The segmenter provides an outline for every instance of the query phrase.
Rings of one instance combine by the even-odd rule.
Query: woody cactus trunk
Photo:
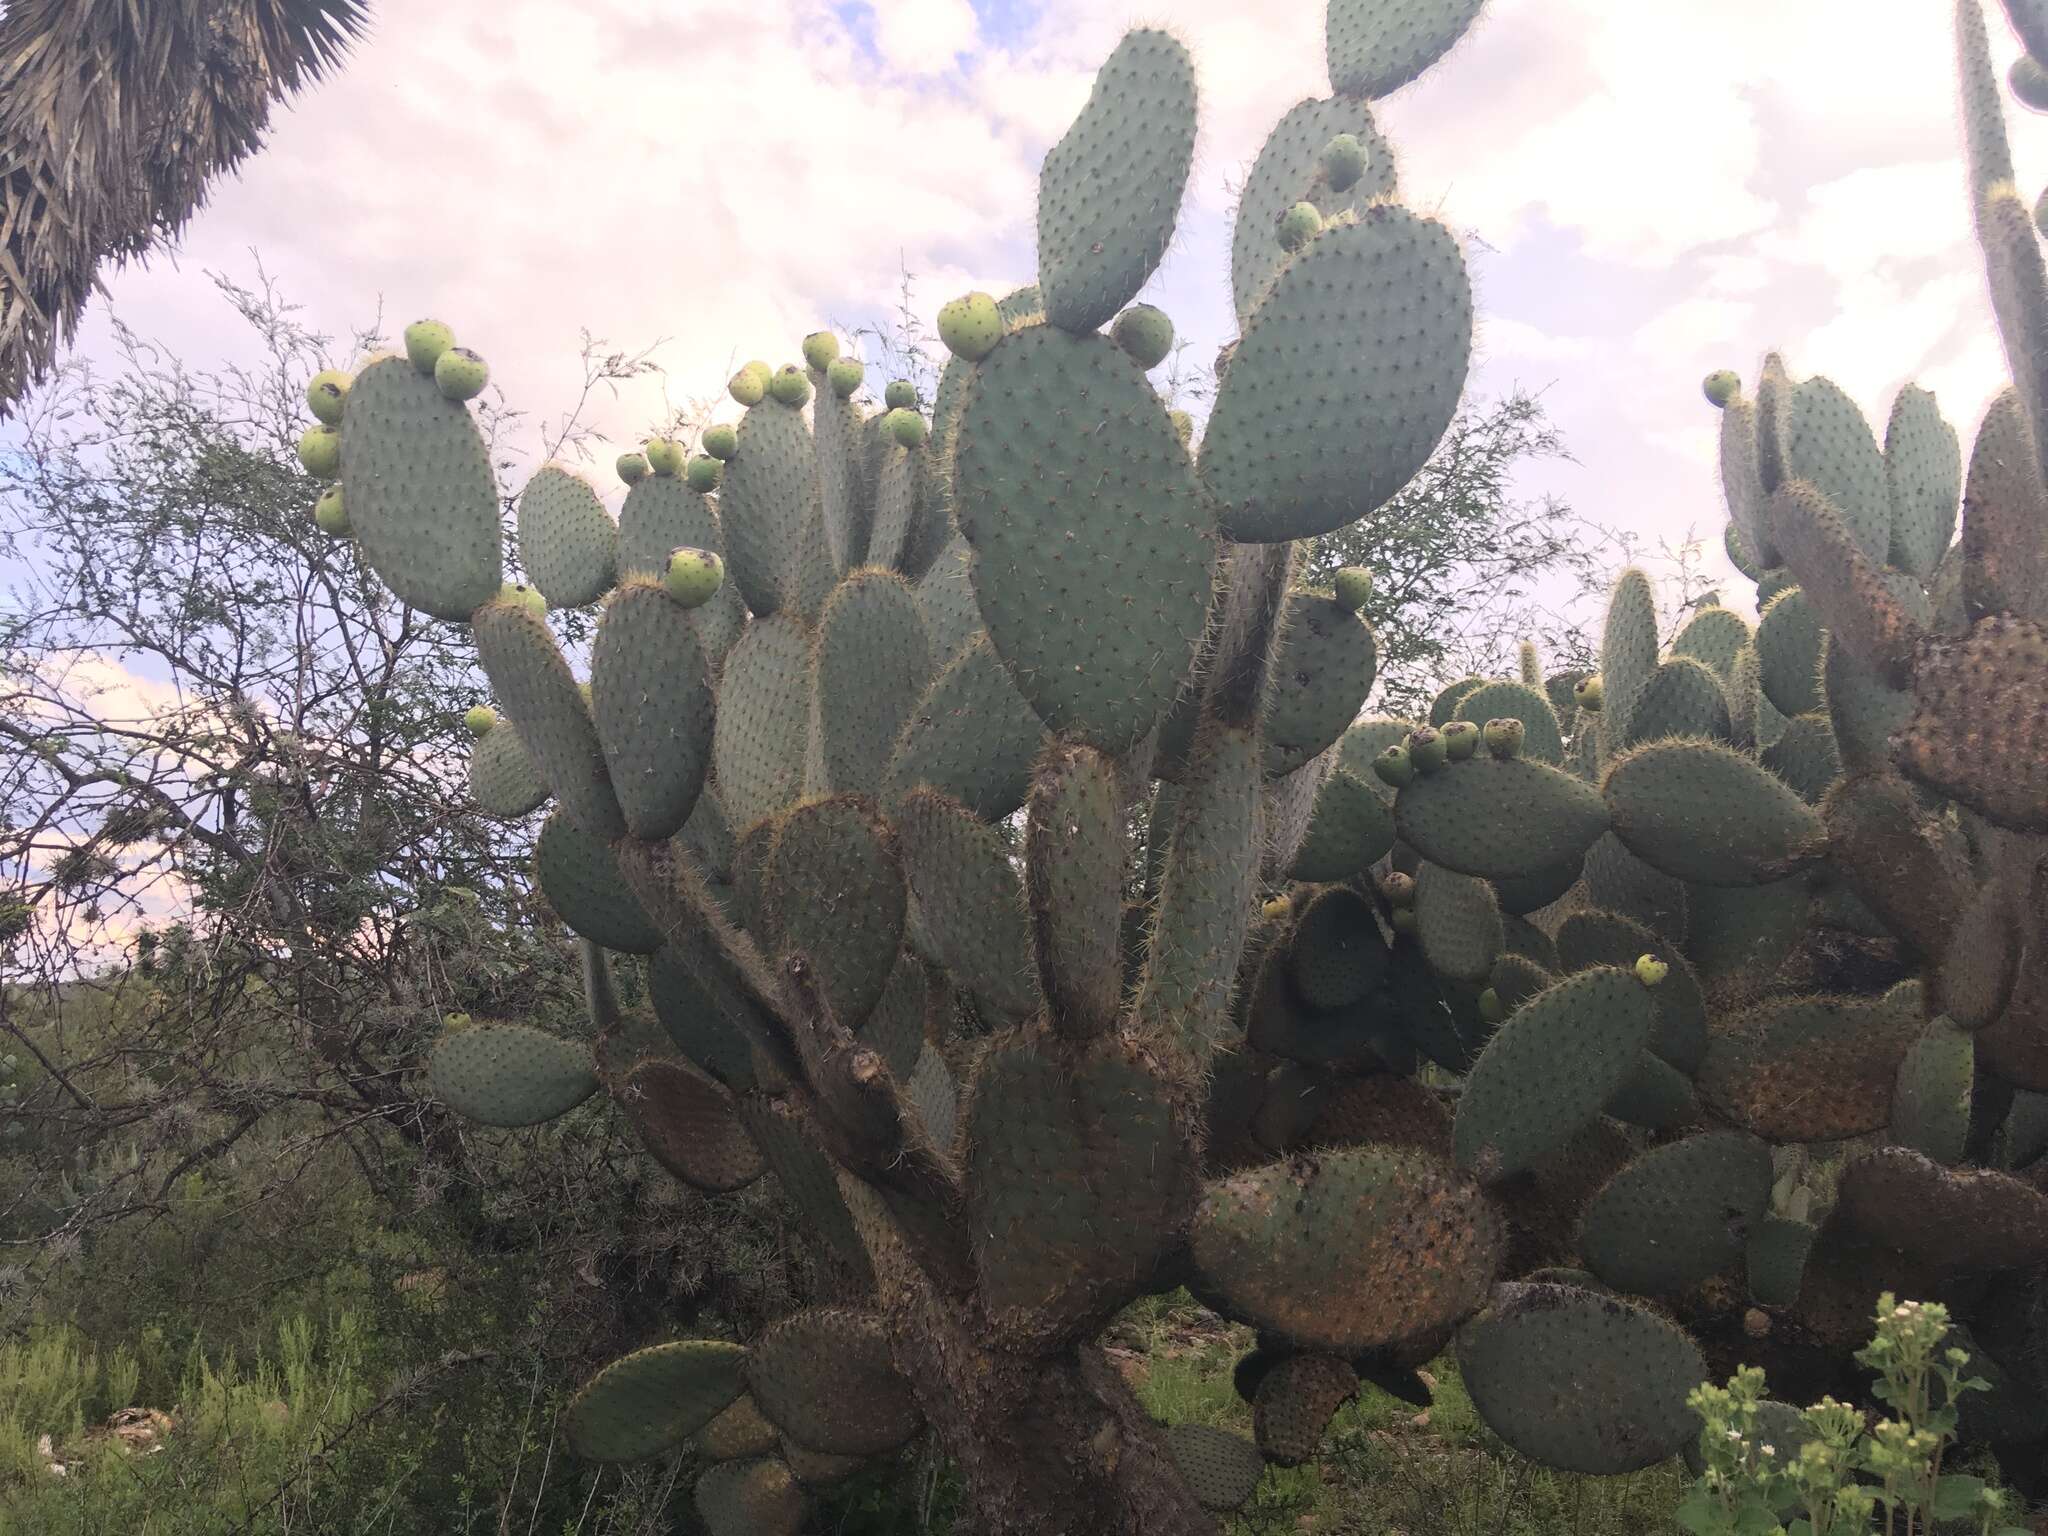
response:
[[[2010,1451],[2048,1436],[2048,868],[2048,529],[2042,485],[2048,310],[2035,231],[2014,194],[1976,0],[1958,6],[1979,221],[2019,386],[1991,411],[1964,479],[1956,438],[1923,391],[1902,392],[1881,448],[1841,390],[1769,362],[1752,396],[1718,377],[1732,557],[1760,583],[1761,624],[1706,606],[1666,645],[1640,574],[1617,586],[1599,674],[1464,680],[1422,721],[1358,720],[1376,670],[1356,572],[1329,594],[1295,589],[1292,548],[1379,508],[1428,458],[1458,403],[1471,347],[1471,285],[1452,233],[1405,207],[1370,105],[1438,60],[1474,18],[1478,0],[1331,0],[1328,96],[1287,112],[1246,180],[1230,257],[1239,336],[1197,449],[1146,379],[1171,338],[1164,315],[1131,303],[1171,240],[1195,141],[1195,75],[1182,45],[1157,30],[1126,36],[1040,179],[1038,284],[948,304],[940,330],[952,353],[926,421],[898,385],[877,413],[830,335],[807,339],[804,367],[742,369],[740,424],[622,460],[630,486],[616,524],[578,474],[545,466],[517,498],[523,587],[503,587],[498,491],[466,399],[484,366],[431,323],[353,377],[317,380],[307,462],[340,466],[320,514],[409,605],[470,628],[504,718],[476,711],[473,794],[506,818],[552,808],[536,850],[539,885],[583,945],[596,1052],[511,1021],[451,1025],[430,1062],[439,1097],[488,1125],[532,1125],[604,1092],[673,1175],[707,1191],[777,1178],[839,1279],[840,1298],[745,1341],[659,1340],[600,1371],[567,1410],[568,1438],[583,1456],[626,1461],[695,1446],[698,1510],[714,1533],[797,1531],[812,1492],[928,1434],[959,1466],[977,1533],[1207,1532],[1276,1464],[1313,1460],[1333,1413],[1367,1383],[1426,1402],[1418,1366],[1453,1346],[1476,1407],[1507,1445],[1560,1469],[1626,1473],[1687,1449],[1695,1382],[1753,1359],[1789,1391],[1856,1390],[1848,1366],[1881,1289],[1949,1299],[1997,1389],[1972,1399],[1965,1431]],[[1133,1299],[1179,1286],[1259,1336],[1237,1373],[1257,1435],[1152,1422],[1095,1341]],[[545,614],[602,604],[581,685]],[[651,1017],[619,1008],[615,964],[646,965]]]

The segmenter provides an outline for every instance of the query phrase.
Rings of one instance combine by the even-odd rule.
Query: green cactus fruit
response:
[[[473,737],[480,739],[489,733],[498,720],[497,712],[486,705],[479,704],[470,708],[464,715],[464,725]]]
[[[454,402],[465,402],[481,394],[489,379],[489,368],[484,358],[472,349],[451,346],[440,354],[434,368],[435,384],[444,398]]]
[[[343,489],[339,484],[329,486],[317,500],[314,511],[315,525],[321,532],[333,538],[346,538],[352,530],[345,506]]]
[[[689,458],[685,467],[685,480],[690,489],[702,493],[709,493],[717,490],[723,479],[724,462],[707,454]]]
[[[1320,233],[1325,222],[1314,203],[1303,201],[1294,204],[1283,213],[1278,221],[1276,235],[1282,249],[1289,252],[1298,252]]]
[[[1261,916],[1265,921],[1277,923],[1286,919],[1293,911],[1292,899],[1283,895],[1271,898],[1262,902],[1260,909]]]
[[[1434,774],[1446,767],[1449,761],[1449,744],[1442,733],[1433,727],[1422,726],[1410,733],[1405,744],[1410,762],[1416,772],[1426,775]]]
[[[1143,370],[1149,371],[1162,363],[1172,350],[1175,332],[1171,320],[1163,311],[1149,304],[1135,304],[1118,313],[1111,327],[1111,338]]]
[[[786,364],[772,375],[768,387],[769,396],[781,404],[792,407],[802,406],[810,397],[811,391],[810,384],[802,369],[796,364]]]
[[[853,357],[839,357],[832,360],[825,370],[828,383],[834,395],[841,399],[851,398],[860,388],[865,378],[865,367],[860,359]]]
[[[1306,198],[1315,198],[1331,212],[1360,207],[1394,193],[1394,158],[1374,125],[1369,105],[1362,99],[1342,97],[1304,100],[1289,110],[1273,128],[1243,184],[1232,237],[1231,266],[1233,300],[1241,328],[1269,291],[1289,259],[1273,237],[1277,222],[1287,207]],[[1367,153],[1368,173],[1338,192],[1325,179],[1321,163],[1324,149],[1339,136],[1357,140]]]
[[[662,437],[648,439],[644,449],[647,464],[654,474],[665,476],[675,476],[682,471],[685,460],[682,446],[674,440]]]
[[[811,333],[804,338],[800,348],[807,367],[820,372],[826,371],[831,363],[840,356],[840,343],[835,334],[825,331]]]
[[[629,451],[619,455],[615,463],[616,472],[623,483],[630,487],[637,484],[652,472],[652,467],[647,456],[643,452]]]
[[[1487,1308],[1459,1329],[1457,1363],[1480,1419],[1513,1449],[1542,1466],[1587,1475],[1614,1475],[1641,1470],[1671,1457],[1699,1435],[1700,1421],[1686,1400],[1709,1371],[1699,1348],[1683,1330],[1649,1308],[1622,1298],[1564,1285],[1517,1283],[1497,1287]]]
[[[1483,727],[1484,744],[1491,755],[1499,759],[1513,759],[1520,756],[1526,740],[1526,726],[1520,719],[1495,717],[1486,721]]]
[[[1523,1004],[1494,1036],[1468,1074],[1454,1121],[1454,1151],[1457,1164],[1489,1182],[1512,1176],[1561,1148],[1597,1119],[1627,1078],[1657,1021],[1651,995],[1630,972],[1616,967],[1598,967],[1570,975]]]
[[[1591,714],[1599,714],[1604,707],[1604,683],[1597,674],[1579,680],[1573,687],[1573,697],[1578,707]]]
[[[1718,409],[1724,408],[1741,393],[1740,376],[1729,370],[1720,370],[1707,375],[1703,383],[1703,391],[1708,401]]]
[[[1469,720],[1455,720],[1445,725],[1440,734],[1443,741],[1448,761],[1455,763],[1468,761],[1473,758],[1480,743],[1480,727]]]
[[[347,394],[352,382],[351,376],[344,371],[329,369],[316,373],[306,386],[306,396],[308,407],[319,422],[331,426],[338,426],[343,418]]]
[[[728,392],[735,401],[744,407],[752,408],[768,397],[773,371],[767,363],[757,359],[744,364],[728,381]]]
[[[1381,876],[1377,884],[1380,893],[1390,909],[1397,910],[1412,908],[1416,902],[1417,882],[1412,875],[1396,870]]]
[[[1364,175],[1368,162],[1367,150],[1355,134],[1343,133],[1334,137],[1325,145],[1318,158],[1318,168],[1323,182],[1335,192],[1348,191]]]
[[[1645,953],[1637,958],[1634,965],[1634,972],[1639,982],[1646,987],[1656,987],[1667,979],[1670,973],[1670,964],[1651,953]]]
[[[915,409],[918,404],[918,396],[916,387],[911,381],[899,379],[888,382],[884,394],[884,404],[889,409]]]
[[[884,425],[892,440],[903,447],[913,449],[922,445],[928,434],[928,427],[924,418],[913,410],[898,408],[885,413]]]
[[[1352,612],[1360,612],[1370,599],[1373,585],[1371,572],[1363,567],[1345,567],[1336,572],[1333,581],[1334,601]]]
[[[326,425],[316,425],[305,432],[298,440],[297,451],[300,462],[308,473],[320,479],[333,480],[341,471],[341,435],[336,428]]]
[[[1194,430],[1194,419],[1190,412],[1179,409],[1169,410],[1169,419],[1180,442],[1185,447],[1191,444]]]
[[[1256,1444],[1239,1434],[1207,1424],[1184,1422],[1171,1425],[1164,1433],[1169,1453],[1199,1505],[1211,1513],[1225,1514],[1235,1512],[1249,1502],[1263,1476],[1266,1464]]]
[[[1373,771],[1381,782],[1397,790],[1414,781],[1418,771],[1409,747],[1403,743],[1397,742],[1385,748],[1373,761]]]
[[[523,583],[511,584],[507,583],[499,589],[497,600],[508,604],[543,621],[548,613],[548,605],[545,598],[538,590]]]
[[[1151,275],[1170,243],[1192,162],[1197,123],[1195,70],[1186,48],[1164,31],[1140,28],[1127,34],[1101,66],[1083,110],[1042,162],[1037,201],[1038,284],[1047,323],[1073,336],[1093,333],[1130,302]]]
[[[1378,99],[1390,95],[1418,77],[1454,46],[1481,9],[1484,0],[1331,0],[1326,13],[1326,60],[1333,89],[1342,95]]]
[[[551,1121],[586,1100],[599,1087],[588,1047],[517,1024],[478,1024],[448,1031],[438,1039],[429,1058],[429,1077],[435,1096],[468,1119],[490,1126],[518,1127]]]
[[[430,376],[434,373],[440,357],[454,345],[454,332],[445,323],[431,319],[423,319],[408,325],[403,334],[404,349],[413,366],[421,373]]]
[[[746,1349],[734,1343],[709,1339],[677,1341],[634,1352],[610,1363],[576,1394],[563,1416],[570,1447],[586,1459],[614,1462],[644,1461],[675,1447],[702,1430],[741,1396]]]
[[[1505,1229],[1476,1187],[1432,1156],[1380,1145],[1327,1150],[1314,1157],[1253,1168],[1208,1185],[1188,1237],[1196,1294],[1224,1314],[1302,1346],[1349,1356],[1452,1324],[1482,1301],[1503,1256]]]
[[[738,437],[736,428],[730,423],[719,423],[706,428],[702,434],[701,446],[705,454],[722,461],[730,461],[738,452]]]
[[[937,319],[939,338],[952,354],[969,362],[977,362],[989,355],[1003,338],[1005,325],[995,299],[985,292],[977,290],[949,301],[941,307]]]

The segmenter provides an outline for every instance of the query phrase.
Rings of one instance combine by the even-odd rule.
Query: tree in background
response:
[[[204,201],[210,181],[242,162],[260,143],[273,104],[334,68],[369,20],[366,0],[15,0],[0,9],[0,368],[0,419],[47,368],[74,331],[106,258],[131,259],[174,236]]]

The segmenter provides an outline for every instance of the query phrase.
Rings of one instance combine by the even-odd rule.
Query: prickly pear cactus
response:
[[[508,1020],[453,1029],[433,1054],[434,1090],[483,1123],[519,1126],[609,1100],[662,1168],[705,1190],[778,1180],[845,1292],[749,1341],[659,1340],[601,1372],[570,1408],[570,1443],[600,1459],[659,1455],[695,1437],[707,1464],[695,1501],[712,1531],[798,1531],[816,1489],[928,1436],[959,1464],[979,1530],[1140,1535],[1205,1531],[1252,1495],[1263,1462],[1303,1463],[1361,1382],[1424,1395],[1413,1368],[1454,1344],[1479,1412],[1508,1445],[1563,1469],[1626,1473],[1682,1448],[1701,1375],[1755,1358],[1835,1380],[1877,1291],[1929,1272],[2001,1301],[1964,1320],[2019,1394],[2048,1416],[2039,1280],[2003,1273],[2048,1250],[2048,548],[2040,449],[2048,439],[2048,288],[2030,224],[2020,240],[1977,0],[1958,5],[1984,243],[2018,386],[1990,415],[1967,464],[1932,395],[1903,390],[1880,441],[1843,390],[1770,361],[1753,393],[1715,375],[1731,554],[1758,585],[1760,621],[1710,605],[1667,637],[1639,572],[1616,584],[1601,672],[1461,680],[1422,723],[1361,719],[1378,652],[1354,605],[1295,588],[1294,544],[1377,509],[1427,460],[1458,402],[1471,349],[1472,290],[1452,231],[1394,200],[1393,158],[1368,109],[1455,44],[1478,1],[1331,0],[1332,97],[1290,110],[1252,169],[1231,251],[1242,336],[1192,452],[1128,342],[1158,318],[1109,329],[1171,242],[1195,132],[1194,71],[1171,36],[1133,32],[1044,166],[1037,287],[949,303],[939,328],[952,353],[928,430],[894,393],[881,412],[823,334],[781,372],[750,363],[731,386],[746,415],[685,472],[681,445],[650,443],[616,528],[582,480],[551,466],[519,497],[519,555],[540,590],[501,587],[496,485],[465,407],[403,356],[366,367],[340,411],[341,483],[364,561],[405,601],[471,630],[502,715],[478,740],[472,792],[507,819],[553,804],[536,859],[543,894],[583,943],[595,1054]],[[1123,1305],[1177,1285],[1262,1334],[1242,1373],[1257,1438],[1150,1421],[1093,1343]],[[556,641],[546,604],[598,605],[587,688]],[[646,966],[653,1019],[621,1011],[611,968]],[[1813,1143],[1846,1160],[1832,1207],[1801,1175]]]

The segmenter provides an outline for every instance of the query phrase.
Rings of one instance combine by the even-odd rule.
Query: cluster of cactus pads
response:
[[[583,944],[596,1050],[513,1022],[462,1022],[432,1053],[438,1095],[484,1124],[532,1125],[605,1091],[666,1170],[707,1192],[773,1176],[804,1215],[840,1295],[747,1341],[661,1341],[600,1371],[567,1411],[570,1443],[598,1460],[699,1451],[698,1507],[712,1532],[795,1532],[811,1491],[932,1433],[988,1532],[1197,1532],[1250,1496],[1266,1463],[1304,1463],[1362,1381],[1426,1402],[1419,1366],[1452,1347],[1479,1413],[1508,1445],[1559,1469],[1618,1474],[1679,1454],[1697,1433],[1687,1391],[1747,1360],[1792,1391],[1838,1389],[1879,1291],[1948,1298],[1995,1381],[1965,1428],[1996,1445],[2048,1441],[2048,498],[2048,308],[2037,236],[2013,188],[1977,0],[1958,4],[1980,222],[2019,386],[1992,408],[1968,464],[1926,392],[1901,392],[1881,446],[1842,390],[1769,361],[1752,395],[1717,375],[1731,557],[1759,584],[1761,623],[1705,605],[1665,644],[1647,581],[1625,574],[1607,616],[1601,672],[1458,682],[1422,721],[1359,719],[1377,661],[1350,574],[1333,594],[1295,589],[1292,547],[1379,508],[1430,455],[1458,403],[1471,346],[1471,285],[1452,233],[1404,206],[1369,104],[1433,64],[1472,21],[1479,0],[1330,0],[1330,95],[1286,113],[1247,178],[1230,261],[1240,327],[1199,446],[1149,384],[1171,324],[1133,300],[1171,240],[1196,137],[1194,72],[1174,38],[1131,32],[1043,169],[1036,286],[949,304],[940,329],[952,352],[926,420],[904,386],[873,411],[830,335],[809,338],[803,366],[741,370],[739,426],[627,456],[617,523],[577,473],[545,466],[517,498],[521,587],[503,586],[499,495],[442,328],[330,388],[346,531],[404,602],[470,629],[503,717],[475,711],[474,797],[505,818],[551,808],[536,851],[540,889]],[[1257,1436],[1150,1422],[1093,1342],[1131,1300],[1178,1286],[1258,1334],[1237,1375]],[[582,684],[545,615],[601,604]],[[645,963],[647,1017],[617,1001],[616,963]],[[1818,1143],[1839,1175],[1821,1201],[1806,1176]]]

